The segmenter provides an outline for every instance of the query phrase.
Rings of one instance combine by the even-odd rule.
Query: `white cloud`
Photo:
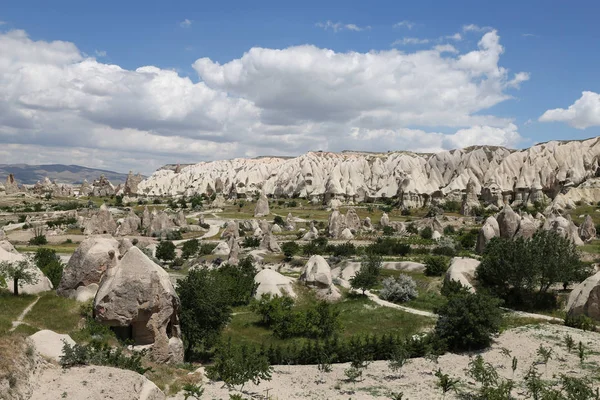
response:
[[[469,24],[467,25],[463,25],[462,29],[464,33],[465,32],[483,32],[488,31],[493,29],[490,27],[481,27],[477,25],[473,24]]]
[[[457,41],[461,41],[463,39],[461,34],[460,33],[456,33],[452,35],[448,35],[443,38]]]
[[[5,21],[0,20],[0,26],[3,25],[7,24],[7,22]]]
[[[399,28],[404,27],[410,30],[413,30],[411,29],[417,25],[413,22],[407,20],[403,20],[403,21],[397,23],[392,26],[395,28]]]
[[[188,19],[185,19],[179,23],[180,27],[184,28],[188,28],[192,26],[193,21]]]
[[[103,50],[95,50],[95,55],[98,57],[105,57],[107,56],[107,52]]]
[[[530,33],[524,33],[520,36],[527,37],[538,37],[538,35]]]
[[[135,169],[147,173],[164,163],[185,162],[266,154],[292,155],[315,149],[338,151],[347,148],[367,150],[438,150],[479,143],[511,145],[520,139],[516,128],[509,119],[486,115],[487,109],[512,97],[507,92],[529,78],[525,73],[511,74],[498,63],[503,50],[495,30],[482,36],[477,49],[461,54],[451,44],[407,53],[396,50],[341,53],[308,45],[277,49],[253,48],[239,58],[220,64],[208,58],[197,59],[193,66],[200,80],[193,80],[174,71],[150,66],[129,70],[86,57],[73,43],[34,41],[23,31],[0,33],[0,156],[4,162],[28,161],[76,163],[120,170]]]
[[[405,45],[412,45],[425,44],[429,43],[429,39],[423,39],[411,37],[405,37],[397,40],[392,43],[392,46]]]
[[[368,26],[361,27],[355,24],[346,24],[339,22],[335,23],[329,20],[325,22],[319,22],[314,25],[321,28],[325,30],[329,30],[330,29],[337,33],[338,32],[343,30],[347,30],[354,31],[358,32],[372,29]]]
[[[539,122],[564,122],[578,129],[583,129],[594,126],[600,126],[600,94],[589,91],[583,91],[581,97],[577,100],[567,109],[560,108],[548,110],[539,118]]]

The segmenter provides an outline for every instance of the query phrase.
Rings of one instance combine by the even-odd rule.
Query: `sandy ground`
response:
[[[393,373],[389,368],[387,362],[379,361],[370,364],[364,374],[364,380],[355,384],[346,382],[344,372],[349,364],[335,364],[331,373],[320,373],[315,366],[275,366],[272,381],[264,382],[257,386],[249,384],[244,389],[245,397],[266,395],[268,391],[271,400],[302,399],[389,399],[390,392],[403,392],[405,399],[418,400],[442,399],[441,391],[435,387],[436,379],[433,372],[439,369],[455,378],[460,378],[462,389],[475,388],[474,381],[466,376],[469,360],[477,354],[465,355],[448,354],[439,358],[437,363],[421,358],[412,360],[398,373]],[[503,333],[489,350],[481,353],[485,360],[493,365],[503,378],[512,378],[511,362],[514,355],[518,360],[518,366],[514,378],[519,383],[530,366],[538,360],[537,350],[541,344],[552,349],[552,357],[546,366],[539,364],[538,369],[545,379],[551,380],[562,373],[573,376],[591,375],[596,373],[600,360],[600,334],[582,331],[562,326],[543,324],[516,328]],[[576,351],[569,353],[564,344],[564,338],[567,334],[571,335],[577,344],[581,340],[590,353],[581,368]],[[230,391],[222,387],[222,382],[208,382],[204,384],[205,392],[203,398],[212,399],[228,399]],[[525,398],[523,388],[519,387],[512,392],[518,398]],[[508,349],[512,352],[510,358],[501,352],[502,347]],[[183,400],[185,396],[181,393],[169,399]],[[445,399],[457,399],[456,394],[447,394]]]

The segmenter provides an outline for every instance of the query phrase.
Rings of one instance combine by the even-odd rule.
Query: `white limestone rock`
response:
[[[263,294],[268,294],[272,296],[288,296],[293,298],[297,297],[293,289],[293,280],[271,269],[264,269],[255,276],[254,281],[258,285],[254,296],[257,300],[261,298]]]
[[[476,270],[480,263],[480,261],[472,258],[460,257],[453,258],[445,276],[445,280],[450,281],[458,281],[464,286],[468,288],[470,292],[475,292],[473,285]]]
[[[74,340],[68,334],[60,334],[50,330],[41,330],[28,337],[28,339],[38,353],[44,357],[52,360],[58,362],[63,354],[63,345],[66,343],[72,346],[76,344]]]

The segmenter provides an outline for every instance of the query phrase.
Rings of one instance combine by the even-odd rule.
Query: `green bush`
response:
[[[298,254],[300,251],[300,247],[296,242],[292,241],[287,241],[289,242],[286,242],[281,245],[281,249],[284,255],[287,260],[291,260],[292,259],[294,255]]]
[[[172,261],[175,257],[175,252],[176,248],[174,244],[170,241],[166,240],[167,241],[161,241],[158,245],[156,251],[156,258],[165,261]]]
[[[425,274],[429,276],[439,276],[443,275],[447,271],[449,264],[448,259],[442,256],[429,256],[425,261]]]
[[[435,255],[441,256],[454,257],[456,256],[456,251],[453,247],[447,246],[439,246],[432,249],[431,253]]]
[[[192,239],[185,242],[184,243],[182,247],[182,256],[183,258],[188,259],[196,254],[200,248],[200,243],[198,239]]]
[[[247,248],[255,248],[259,246],[261,241],[261,239],[257,237],[255,237],[247,236],[246,238],[245,236],[243,243],[242,242],[242,247]]]
[[[382,259],[379,255],[369,254],[362,260],[360,270],[350,280],[351,287],[356,290],[361,290],[364,296],[365,291],[377,286],[378,280],[382,266]]]
[[[450,295],[447,302],[435,311],[439,316],[435,329],[436,335],[445,342],[449,349],[455,351],[469,351],[486,348],[491,344],[493,336],[498,333],[502,322],[502,312],[500,308],[502,301],[493,297],[479,293],[474,294],[464,290],[460,290]]]
[[[426,227],[422,229],[419,234],[423,239],[432,239],[433,231],[431,227]]]
[[[372,254],[382,256],[405,256],[411,252],[411,247],[409,244],[403,243],[398,239],[386,237],[384,238],[379,237],[376,241],[365,248],[365,254]]]
[[[80,365],[93,365],[110,366],[122,369],[132,370],[140,374],[143,374],[152,369],[143,367],[142,360],[146,353],[145,350],[128,354],[120,347],[115,349],[107,344],[93,341],[91,343],[83,345],[78,344],[70,345],[64,341],[63,350],[63,354],[60,359],[60,363],[64,369]]]
[[[564,325],[567,326],[579,329],[586,331],[596,331],[596,324],[594,320],[584,315],[575,316],[569,313],[565,316]]]
[[[286,226],[285,225],[285,222],[283,218],[280,216],[278,215],[274,217],[273,223],[278,225],[282,227]]]
[[[444,229],[443,231],[444,235],[451,235],[455,233],[456,232],[455,227],[451,225],[447,225]]]
[[[383,235],[388,236],[392,236],[396,233],[396,229],[394,229],[394,227],[388,225],[383,227]]]

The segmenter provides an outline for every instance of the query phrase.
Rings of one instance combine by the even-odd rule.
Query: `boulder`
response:
[[[442,238],[442,234],[439,231],[435,230],[437,231],[433,231],[432,235],[432,239],[437,241],[441,239]]]
[[[239,226],[237,222],[235,221],[228,221],[224,230],[221,235],[222,240],[223,239],[228,239],[231,237],[238,239],[239,235]]]
[[[381,227],[385,227],[389,225],[390,224],[390,220],[388,214],[384,212],[380,220],[380,223]]]
[[[343,229],[344,222],[342,220],[342,216],[338,210],[334,210],[330,215],[328,221],[328,228],[329,236],[335,239],[337,239]]]
[[[277,224],[274,224],[271,229],[271,232],[274,233],[280,233],[282,232],[282,228]]]
[[[118,227],[116,233],[121,236],[132,235],[136,234],[140,228],[142,223],[140,218],[137,216],[133,210],[130,210],[126,218],[124,218],[122,222]]]
[[[151,221],[152,217],[147,206],[144,206],[144,208],[142,216],[142,228],[148,231],[149,232],[152,220]]]
[[[212,254],[220,256],[229,256],[231,250],[227,242],[219,242],[217,246],[213,249]]]
[[[72,346],[76,344],[74,340],[68,334],[60,334],[50,330],[41,330],[28,337],[31,343],[37,352],[43,356],[59,363],[60,358],[63,354],[63,348],[64,342]]]
[[[175,225],[179,227],[187,227],[188,223],[184,213],[181,209],[176,215],[174,221]]]
[[[346,240],[350,240],[354,239],[354,236],[349,228],[344,228],[346,229],[343,229],[339,236],[340,239]]]
[[[521,217],[513,211],[509,205],[505,205],[502,211],[497,215],[497,221],[499,226],[500,236],[503,238],[512,239],[515,235],[519,227]]]
[[[90,293],[94,289],[98,290],[96,286],[89,286],[93,284],[98,285],[108,269],[116,264],[119,253],[119,242],[112,237],[100,236],[94,236],[86,239],[79,245],[73,254],[64,270],[57,292],[60,296],[75,298],[79,297],[78,292],[82,291],[81,287],[90,287],[86,293]]]
[[[312,255],[309,259],[303,270],[299,280],[310,286],[321,288],[329,288],[332,284],[332,278],[330,266],[322,256],[318,255]]]
[[[319,234],[319,233],[313,222],[311,222],[310,225],[310,227],[306,234],[302,237],[302,240],[310,241],[311,240],[318,238]]]
[[[345,227],[350,230],[354,232],[360,230],[361,224],[360,218],[359,217],[356,212],[353,208],[352,208],[347,211],[345,218]]]
[[[254,217],[261,217],[266,216],[270,214],[268,199],[265,195],[266,194],[262,193],[259,198],[256,205],[254,213]]]
[[[333,210],[337,210],[338,208],[342,206],[342,204],[343,204],[341,200],[334,198],[333,198],[328,202],[327,207]]]
[[[123,339],[132,339],[135,345],[152,345],[151,354],[153,359],[158,362],[168,362],[179,363],[183,362],[183,347],[175,343],[181,341],[181,335],[178,316],[180,301],[166,271],[152,261],[138,247],[132,247],[115,266],[110,268],[107,272],[101,283],[94,302],[94,309],[96,320],[103,324],[114,327],[116,334]]]
[[[476,250],[478,253],[482,253],[485,247],[490,240],[495,237],[499,237],[500,235],[499,225],[496,219],[492,215],[486,219],[486,220],[479,232],[476,245]]]
[[[475,183],[471,178],[466,186],[466,192],[462,200],[460,213],[466,216],[470,216],[473,214],[473,210],[480,207],[480,204],[478,199],[476,190]]]
[[[258,285],[255,294],[255,299],[260,299],[263,294],[269,294],[272,296],[289,296],[295,299],[296,295],[293,289],[293,280],[271,269],[264,269],[257,274],[254,279],[254,283]]]
[[[580,237],[583,242],[588,242],[596,238],[596,229],[592,218],[590,215],[586,215],[584,220],[580,227],[578,232]]]
[[[296,225],[295,220],[292,214],[290,213],[288,213],[288,214],[285,221],[285,230],[292,231],[296,230]]]
[[[112,215],[105,204],[102,204],[98,212],[92,216],[85,226],[84,231],[84,235],[105,234],[109,234],[114,235],[117,229],[117,225],[112,216]]]
[[[457,281],[468,288],[470,292],[475,292],[473,285],[476,270],[480,263],[480,261],[472,258],[460,257],[453,258],[445,276],[445,281]]]
[[[370,217],[366,217],[363,221],[363,228],[366,230],[372,230],[373,228],[372,222]]]
[[[270,233],[264,235],[259,246],[260,251],[261,250],[266,250],[271,252],[280,253],[281,249],[274,235]]]
[[[173,221],[165,211],[162,210],[158,211],[154,210],[151,214],[150,220],[151,220],[150,224],[149,233],[150,236],[161,236],[172,230],[175,226]]]
[[[123,191],[124,194],[128,196],[138,194],[138,188],[139,184],[143,181],[143,177],[138,173],[139,174],[134,175],[132,171],[130,171],[126,179]]]
[[[589,277],[573,289],[569,296],[566,310],[570,316],[586,316],[600,322],[600,271],[594,275]]]
[[[539,228],[539,223],[532,217],[528,214],[524,214],[521,218],[519,225],[519,229],[515,235],[515,237],[522,237],[527,239],[532,237]]]
[[[239,259],[240,247],[236,239],[232,237],[231,236],[228,242],[228,246],[230,249],[230,251],[228,255],[227,263],[231,265],[236,265],[239,263]]]

